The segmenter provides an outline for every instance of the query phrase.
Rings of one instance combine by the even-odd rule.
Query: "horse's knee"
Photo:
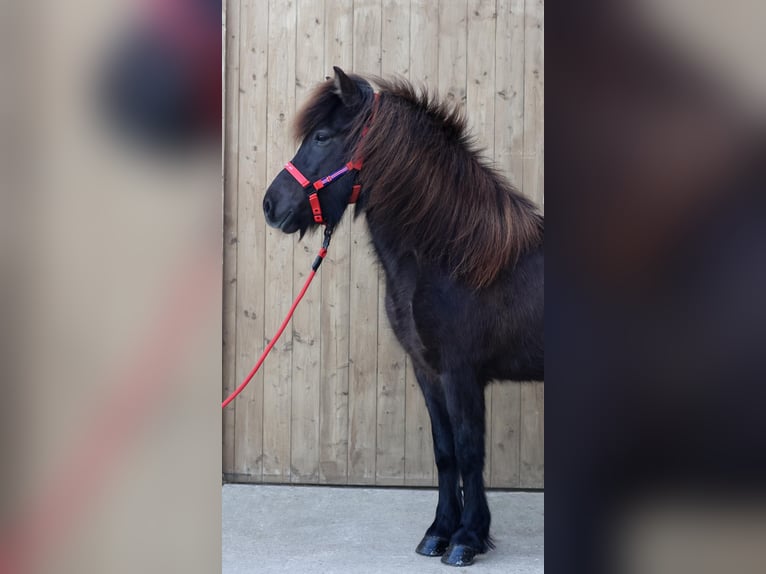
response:
[[[456,456],[453,433],[450,428],[444,426],[438,427],[435,425],[432,416],[432,421],[433,433],[432,431],[434,459],[438,470],[440,474],[447,473],[458,470],[459,466]]]
[[[483,469],[485,458],[485,422],[483,417],[473,419],[453,417],[453,449],[456,461],[462,473],[477,469]]]
[[[485,444],[483,432],[480,437],[469,437],[468,440],[462,440],[466,437],[456,437],[455,451],[457,464],[463,474],[474,471],[479,471],[483,470],[485,462]]]
[[[445,456],[440,456],[436,455],[435,458],[435,462],[438,472],[446,472],[457,468],[457,464],[453,457]]]
[[[447,411],[454,438],[454,449],[462,467],[463,462],[469,465],[484,464],[485,405],[483,388],[477,382],[475,377],[469,369],[462,369],[445,373],[442,377]]]

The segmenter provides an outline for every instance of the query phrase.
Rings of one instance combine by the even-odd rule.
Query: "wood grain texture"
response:
[[[521,424],[520,447],[520,484],[527,488],[543,488],[544,484],[544,383],[539,382],[525,384],[521,385]]]
[[[537,202],[540,207],[544,207],[543,147],[544,119],[543,109],[544,101],[544,31],[543,0],[525,0],[525,49],[524,106],[524,181],[522,191]]]
[[[496,166],[507,174],[511,182],[520,189],[523,183],[524,125],[525,20],[524,13],[524,0],[497,0],[497,23],[495,39],[495,110],[494,133],[495,137],[494,152]]]
[[[492,463],[490,477],[487,484],[495,488],[516,488],[524,486],[520,480],[520,436],[521,414],[521,383],[502,383],[495,386],[492,399],[491,436],[490,450]]]
[[[222,314],[223,354],[222,361],[223,397],[228,396],[238,384],[236,378],[236,319],[237,313],[236,300],[237,260],[237,212],[239,153],[239,100],[240,0],[229,0],[224,4],[225,10],[224,20],[225,24],[224,39],[225,60],[224,73],[224,185],[223,208],[224,245],[223,256]],[[223,462],[222,466],[224,474],[235,472],[234,446],[235,442],[235,419],[236,409],[230,408],[223,412],[222,419]]]
[[[268,103],[267,122],[268,135],[267,168],[270,180],[281,170],[286,159],[292,157],[294,148],[289,128],[289,120],[295,113],[295,41],[296,7],[292,1],[270,0],[268,19],[268,40],[269,44],[267,98]],[[284,337],[276,344],[264,365],[263,456],[263,480],[270,482],[285,482],[290,480],[291,428],[292,336],[289,328]],[[267,338],[273,336],[290,308],[293,298],[293,237],[269,227],[266,233],[266,259],[264,278],[267,301],[264,313],[264,322]]]
[[[266,123],[267,113],[267,56],[268,50],[267,19],[256,17],[261,3],[250,0],[241,0],[240,16],[239,91],[239,162],[238,167],[237,222],[236,369],[236,381],[242,381],[263,350],[265,296],[263,278],[265,263],[265,224],[261,215],[261,204],[267,176],[266,163],[267,137]],[[235,402],[234,473],[239,479],[256,482],[262,480],[263,439],[263,371],[260,371]]]
[[[440,2],[438,18],[439,27],[438,70],[437,86],[440,97],[443,101],[464,105],[466,97],[467,64],[466,60],[467,44],[467,24],[466,20],[467,10],[467,0],[451,0],[446,2]]]

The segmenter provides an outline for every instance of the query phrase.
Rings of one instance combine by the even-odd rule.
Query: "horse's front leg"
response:
[[[439,495],[435,518],[416,550],[420,554],[428,556],[441,556],[447,548],[453,534],[459,527],[462,508],[462,499],[459,488],[459,472],[454,450],[454,439],[444,394],[439,377],[427,375],[424,371],[416,369],[416,377],[424,395],[431,422],[435,460],[438,472],[438,481]]]
[[[464,506],[459,527],[450,540],[450,544],[441,560],[446,564],[460,566],[471,564],[476,554],[485,552],[493,546],[489,534],[491,517],[486,498],[483,480],[483,471],[485,456],[485,407],[483,390],[471,368],[459,368],[447,372],[441,377],[455,443],[455,453],[463,484]]]

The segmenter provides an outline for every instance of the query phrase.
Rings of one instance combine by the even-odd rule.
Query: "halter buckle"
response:
[[[314,220],[317,223],[324,223],[324,220],[322,216],[322,212],[317,193],[313,192],[308,196],[309,202],[311,207]]]

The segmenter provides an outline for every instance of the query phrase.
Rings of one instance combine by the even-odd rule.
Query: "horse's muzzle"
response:
[[[278,229],[286,233],[293,233],[299,230],[300,226],[295,215],[297,210],[290,205],[291,201],[285,201],[286,198],[280,198],[274,194],[273,190],[269,189],[266,194],[263,201],[263,210],[266,222],[270,227]]]

